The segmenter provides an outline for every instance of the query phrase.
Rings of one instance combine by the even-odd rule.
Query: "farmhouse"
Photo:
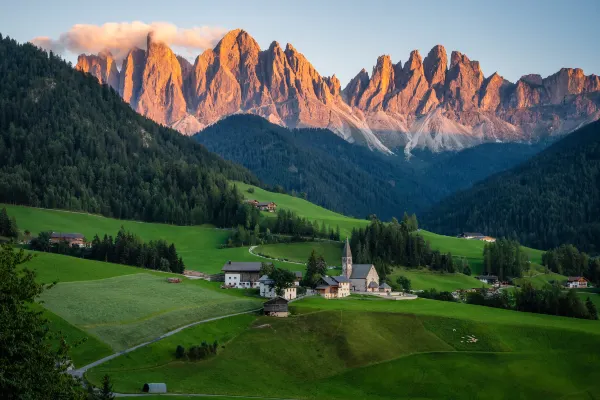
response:
[[[484,283],[492,285],[496,284],[498,281],[498,277],[493,275],[480,275],[475,277],[477,279]]]
[[[568,288],[587,288],[588,286],[588,282],[586,278],[584,277],[577,276],[575,277],[568,277],[567,281],[564,285]]]
[[[83,234],[79,233],[70,233],[56,232],[52,232],[50,236],[50,242],[54,244],[62,242],[67,242],[71,246],[76,246],[80,247],[85,246],[85,239]]]
[[[268,277],[270,276],[264,275],[259,279],[260,296],[263,297],[272,298],[279,297],[275,290],[274,281]],[[281,297],[290,300],[297,298],[297,290],[296,285],[285,289]]]
[[[479,240],[492,243],[496,241],[496,239],[492,237],[484,235],[484,234],[477,232],[464,232],[457,236],[460,238],[476,240]]]
[[[339,298],[346,297],[350,295],[350,281],[347,277],[343,276],[338,276],[334,277],[328,276],[323,276],[317,284],[316,288],[316,292],[323,297],[327,299],[334,298]]]
[[[271,212],[275,212],[277,207],[276,203],[272,202],[260,202],[257,200],[247,200],[246,202],[249,204],[262,211]]]
[[[276,297],[264,303],[263,308],[264,314],[269,316],[280,317],[286,317],[289,315],[288,306],[288,300],[281,297]]]
[[[262,265],[260,262],[235,262],[229,261],[222,267],[222,271],[224,274],[224,284],[229,287],[242,288],[256,288],[259,286],[260,272]]]
[[[352,291],[365,292],[378,292],[380,287],[379,282],[379,277],[374,265],[370,264],[353,264],[352,259],[352,255],[348,239],[347,238],[342,255],[342,275],[350,280],[350,286]]]

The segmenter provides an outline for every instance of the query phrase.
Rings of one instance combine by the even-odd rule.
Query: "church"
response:
[[[389,291],[389,286],[379,286],[379,277],[374,265],[370,264],[353,264],[350,244],[347,238],[342,255],[342,275],[333,277],[325,276],[321,278],[316,288],[317,293],[326,298],[339,298],[348,296],[352,292],[372,292]]]
[[[379,277],[374,265],[372,264],[353,264],[350,246],[348,239],[346,241],[342,255],[342,276],[344,276],[350,280],[350,287],[351,291],[360,292],[378,292],[380,287],[379,282]]]

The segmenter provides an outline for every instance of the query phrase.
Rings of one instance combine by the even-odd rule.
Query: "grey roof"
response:
[[[262,266],[262,262],[235,262],[229,261],[223,266],[222,271],[225,272],[259,272]]]
[[[351,273],[350,279],[366,279],[367,276],[370,270],[373,265],[371,264],[353,264],[352,269],[352,275]]]
[[[269,206],[271,204],[276,204],[273,202],[258,202],[257,205],[260,206]]]
[[[273,282],[273,280],[269,278],[269,276],[265,274],[266,275],[261,276],[259,280],[260,283],[267,284],[272,284]]]
[[[478,279],[493,280],[498,280],[498,277],[493,275],[480,275],[475,277]]]
[[[342,256],[343,257],[347,258],[351,258],[352,256],[348,238],[346,238],[346,240],[343,251]]]
[[[567,280],[568,282],[572,282],[577,281],[583,278],[584,279],[586,279],[580,276],[569,276]]]
[[[334,279],[331,277],[327,276],[323,276],[322,279],[327,285],[332,286],[338,286],[338,282]]]
[[[466,236],[473,237],[484,237],[485,235],[481,234],[483,233],[475,232],[463,232],[463,236],[468,237]]]
[[[379,288],[379,286],[375,281],[371,281],[368,286],[370,288]]]
[[[69,239],[84,238],[84,235],[80,233],[68,233],[56,232],[52,232],[51,234],[51,238],[62,238]]]
[[[146,383],[145,385],[149,386],[148,387],[148,393],[167,393],[167,387],[165,383]]]
[[[296,278],[302,278],[303,275],[301,271],[295,271]]]
[[[262,303],[266,305],[271,304],[285,303],[286,305],[289,301],[288,300],[282,297],[279,296]]]
[[[384,282],[384,283],[379,286],[382,289],[391,289],[391,288],[388,284]]]
[[[334,276],[333,279],[339,283],[349,283],[350,281],[347,277],[343,276]]]

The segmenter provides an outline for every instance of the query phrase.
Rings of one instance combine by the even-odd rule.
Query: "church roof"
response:
[[[342,256],[343,257],[347,258],[351,258],[352,256],[348,238],[346,238],[346,240],[343,251]]]
[[[373,265],[371,264],[353,264],[352,267],[352,272],[350,278],[353,279],[366,279],[367,276],[370,270]]]

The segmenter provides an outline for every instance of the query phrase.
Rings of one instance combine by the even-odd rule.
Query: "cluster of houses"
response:
[[[257,200],[246,200],[245,202],[253,206],[261,211],[271,212],[275,212],[277,207],[276,203],[272,202],[260,202]]]
[[[492,243],[496,241],[496,239],[492,237],[476,232],[464,232],[457,236],[457,237],[470,240],[478,240],[487,242]]]
[[[565,288],[588,288],[589,282],[585,277],[577,276],[570,276],[564,284]],[[507,282],[500,282],[497,276],[493,275],[480,275],[475,277],[483,283],[490,285],[495,288],[498,288],[511,285]]]
[[[50,238],[50,244],[57,244],[62,242],[66,242],[69,246],[74,247],[72,246],[79,247],[84,247],[88,245],[83,234],[79,233],[52,232],[51,231]]]

